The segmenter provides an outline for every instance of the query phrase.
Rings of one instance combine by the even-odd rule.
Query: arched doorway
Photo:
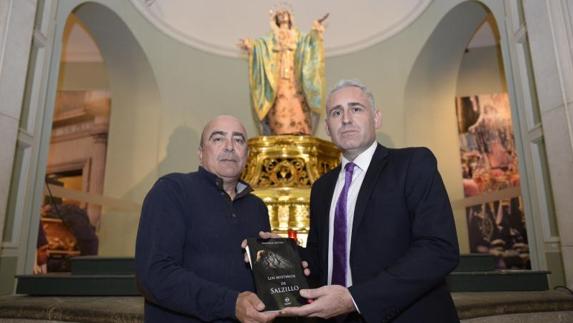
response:
[[[51,185],[53,195],[65,199],[73,199],[86,211],[99,239],[99,255],[131,255],[135,243],[139,206],[129,194],[133,187],[122,187],[122,183],[129,183],[130,170],[139,167],[152,156],[154,162],[157,157],[157,138],[153,137],[159,121],[158,114],[161,103],[154,75],[142,47],[122,18],[106,6],[91,2],[63,3],[58,9],[57,20],[75,23],[85,30],[99,51],[102,60],[95,67],[88,62],[69,62],[65,60],[66,50],[71,32],[63,27],[57,27],[54,53],[62,53],[64,61],[52,58],[51,69],[59,71],[59,81],[48,85],[48,96],[55,100],[47,103],[46,113],[54,117],[43,119],[54,126],[53,131],[57,132],[61,125],[74,127],[80,131],[88,129],[87,134],[91,142],[77,145],[69,144],[50,150],[48,142],[40,148],[47,166],[46,172],[51,178],[67,183],[69,187],[59,188]],[[62,111],[65,99],[82,101],[86,113],[61,121],[62,113],[66,116],[74,115],[69,111]],[[141,144],[133,144],[134,138],[138,138],[138,143],[142,137],[148,139],[144,148]],[[49,137],[52,127],[45,127],[43,135]],[[31,221],[38,221],[38,215],[31,214]],[[38,187],[44,187],[43,179],[37,182]],[[77,127],[78,125],[92,122],[90,126]],[[69,136],[71,132],[61,131]]]
[[[532,185],[531,168],[535,162],[529,149],[527,135],[522,133],[524,107],[517,104],[527,98],[516,96],[535,96],[535,93],[522,93],[514,88],[525,79],[513,70],[513,66],[503,66],[511,63],[510,54],[513,44],[503,23],[509,14],[503,4],[492,1],[466,1],[452,8],[441,20],[419,54],[408,78],[404,99],[406,127],[405,132],[407,145],[428,145],[437,155],[447,188],[453,203],[461,249],[464,254],[476,249],[471,240],[472,232],[470,206],[482,205],[481,212],[489,212],[490,225],[483,225],[477,230],[479,234],[490,233],[487,250],[480,250],[498,255],[499,267],[512,267],[506,257],[511,255],[525,259],[530,256],[532,269],[550,269],[557,278],[562,272],[562,265],[548,260],[544,244],[543,228],[544,216],[543,207],[549,207],[549,201],[543,206]],[[500,94],[506,95],[504,101],[511,106],[504,113],[505,117],[497,120],[511,123],[504,131],[488,131],[487,141],[481,158],[486,161],[483,176],[490,184],[485,191],[468,198],[467,179],[474,179],[466,173],[468,145],[467,127],[460,127],[464,120],[456,115],[456,101],[473,101],[484,93],[486,97],[482,101],[490,100]],[[471,46],[477,31],[485,25],[490,28],[495,42],[489,46],[481,47]],[[521,228],[521,241],[505,241],[492,233],[506,230],[507,238],[520,230],[507,219],[513,216],[528,228]],[[479,125],[485,116],[489,117],[485,109],[477,108],[474,117],[466,115],[467,126]],[[506,165],[501,167],[493,159],[502,155],[508,158]],[[498,190],[491,188],[499,180],[505,181],[506,186]],[[513,142],[510,151],[505,143],[498,144],[507,139]],[[559,280],[550,277],[551,285],[559,284]],[[504,153],[494,157],[493,150]],[[506,137],[508,128],[511,133],[511,138]],[[503,170],[512,167],[512,173]]]
[[[88,200],[75,200],[65,193],[83,192],[95,196],[101,195],[103,191],[110,111],[110,91],[104,62],[99,49],[88,29],[75,14],[71,13],[66,21],[62,42],[62,50],[54,113],[52,117],[52,130],[46,170],[46,193],[42,204],[35,272],[69,271],[69,257],[77,255],[98,255],[98,240],[96,232],[99,227],[101,214],[101,206]]]

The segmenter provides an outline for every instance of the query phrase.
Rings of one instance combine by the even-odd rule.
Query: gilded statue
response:
[[[309,135],[313,133],[313,129],[324,103],[325,86],[323,37],[324,29],[323,23],[328,14],[320,19],[314,21],[310,32],[306,34],[301,33],[294,25],[294,17],[291,9],[282,8],[271,12],[270,17],[271,34],[255,39],[241,39],[239,46],[248,53],[249,69],[249,79],[251,103],[260,125],[260,132],[264,135],[280,135],[284,134]]]

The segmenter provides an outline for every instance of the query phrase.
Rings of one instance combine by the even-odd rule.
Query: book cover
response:
[[[251,267],[253,273],[258,296],[265,303],[265,310],[279,310],[285,307],[300,306],[307,303],[306,299],[300,296],[299,290],[308,288],[308,284],[303,272],[301,265],[301,260],[298,254],[295,243],[292,239],[286,238],[261,239],[255,238],[249,238],[247,241],[248,245],[246,249]]]

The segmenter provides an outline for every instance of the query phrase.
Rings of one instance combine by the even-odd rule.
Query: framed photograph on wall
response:
[[[530,269],[530,261],[526,226],[522,200],[519,191],[520,177],[511,116],[511,111],[507,93],[497,93],[468,96],[456,98],[456,110],[464,193],[465,198],[471,198],[480,202],[466,207],[466,215],[471,253],[487,253],[496,256],[498,269]]]

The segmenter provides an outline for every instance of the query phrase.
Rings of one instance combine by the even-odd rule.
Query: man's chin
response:
[[[361,145],[356,141],[352,140],[348,140],[346,141],[340,142],[336,144],[340,149],[345,150],[350,150],[358,148]]]
[[[240,178],[241,172],[234,169],[232,170],[226,170],[218,172],[218,175],[223,178],[232,179],[236,179],[238,180]]]

